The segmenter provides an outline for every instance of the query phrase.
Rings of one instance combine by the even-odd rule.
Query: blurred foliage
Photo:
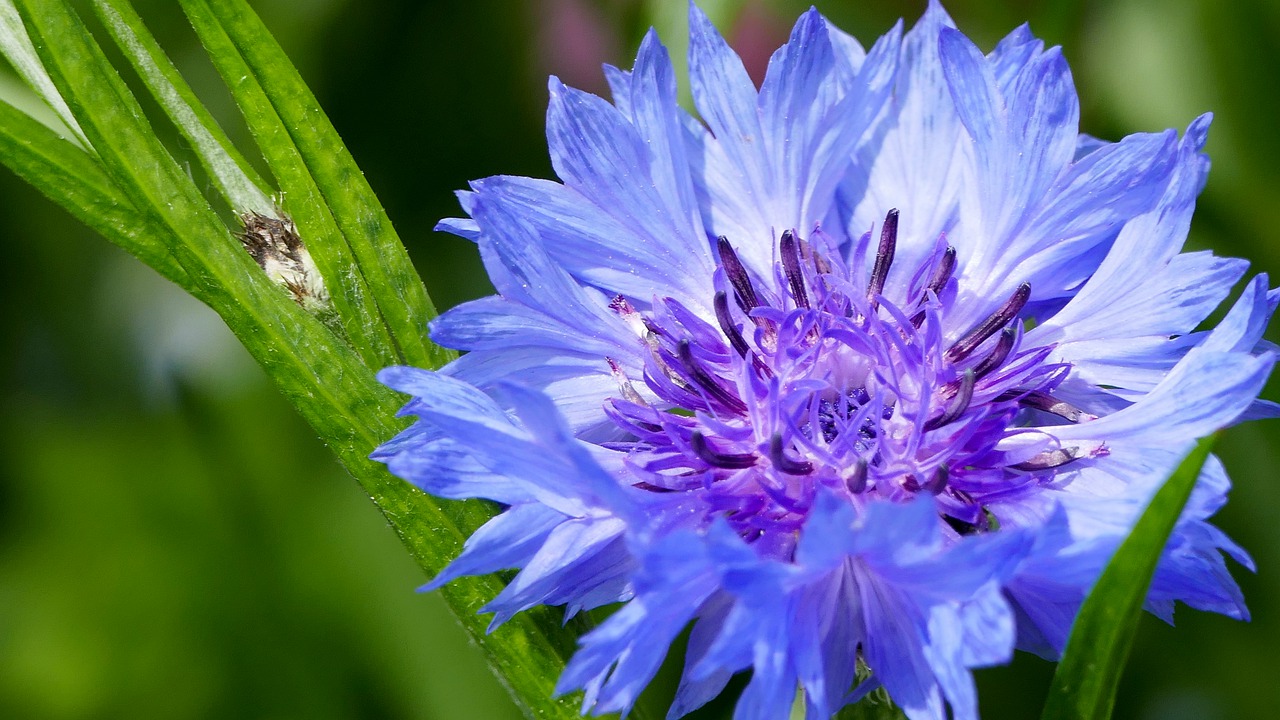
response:
[[[0,292],[5,310],[0,354],[0,717],[31,718],[515,718],[514,710],[436,597],[412,593],[423,579],[372,507],[211,313],[6,175],[0,176]],[[266,0],[254,3],[296,62],[389,210],[440,307],[489,291],[472,244],[430,231],[437,219],[458,212],[450,194],[473,178],[498,173],[551,176],[541,129],[546,74],[601,92],[600,61],[627,66],[645,27],[656,22],[675,53],[684,1],[598,0],[427,2],[418,0]],[[1083,130],[1112,140],[1131,132],[1183,126],[1205,109],[1217,113],[1208,149],[1215,165],[1193,227],[1192,245],[1252,259],[1256,271],[1280,271],[1280,16],[1277,0],[954,1],[947,5],[962,29],[987,48],[1023,20],[1050,44],[1063,44],[1083,100]],[[1270,718],[1280,703],[1275,647],[1280,638],[1280,533],[1274,521],[1280,424],[1232,429],[1218,445],[1237,486],[1220,524],[1255,555],[1262,574],[1237,573],[1255,616],[1250,625],[1182,609],[1177,630],[1145,617],[1120,690],[1116,718]],[[239,143],[250,142],[212,68],[171,2],[136,3],[185,74]],[[1012,665],[978,673],[985,719],[1038,716],[1053,666],[1021,654]],[[757,73],[807,0],[750,1],[730,34]],[[901,16],[914,20],[924,2],[849,3],[832,0],[817,7],[867,43]],[[720,702],[699,717],[724,717],[730,703]],[[6,77],[0,92],[18,92]]]

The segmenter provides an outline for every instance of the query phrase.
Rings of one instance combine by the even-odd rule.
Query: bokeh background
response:
[[[0,672],[0,718],[517,718],[516,712],[437,597],[413,592],[424,579],[373,507],[210,312],[0,170]],[[684,0],[467,0],[262,0],[254,4],[291,54],[378,191],[439,305],[445,307],[489,292],[471,244],[431,231],[436,219],[458,212],[450,193],[472,178],[501,173],[550,176],[542,128],[547,74],[602,92],[601,61],[628,66],[645,27],[657,23],[672,49],[680,53]],[[1051,44],[1063,44],[1083,100],[1083,130],[1112,140],[1134,131],[1181,127],[1206,109],[1217,113],[1208,149],[1215,164],[1192,230],[1191,246],[1252,259],[1255,271],[1280,271],[1280,3],[1273,0],[1105,0],[1062,2],[956,0],[947,5],[963,29],[986,49],[1023,20]],[[1235,569],[1255,616],[1249,625],[1180,608],[1176,630],[1146,617],[1121,688],[1116,718],[1272,719],[1280,705],[1280,543],[1279,422],[1232,429],[1219,446],[1237,487],[1220,523],[1257,557],[1258,575]],[[136,3],[188,77],[246,148],[251,146],[218,79],[172,1]],[[978,672],[984,718],[1036,718],[1053,666],[1021,654],[1011,666]],[[726,31],[757,75],[806,2],[754,0]],[[820,2],[818,9],[868,43],[901,15],[914,22],[925,2]],[[23,99],[15,80],[3,75],[0,96]]]

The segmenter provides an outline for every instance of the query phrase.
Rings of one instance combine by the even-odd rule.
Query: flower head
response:
[[[695,6],[690,11],[690,74],[700,121],[678,108],[671,62],[654,34],[647,35],[631,72],[606,67],[614,103],[551,82],[547,137],[559,182],[512,177],[482,179],[459,196],[470,217],[441,226],[476,241],[499,294],[455,308],[433,323],[434,340],[469,352],[439,373],[403,368],[384,370],[383,381],[415,397],[405,410],[419,421],[374,454],[395,472],[438,496],[489,498],[505,506],[433,585],[464,575],[520,568],[512,583],[486,607],[497,623],[536,604],[565,605],[569,613],[620,601],[620,609],[588,636],[562,676],[560,690],[584,689],[586,711],[626,711],[650,679],[678,633],[693,623],[674,718],[708,701],[739,671],[753,670],[737,718],[784,717],[800,687],[814,717],[826,717],[880,685],[913,718],[977,717],[971,668],[1006,661],[1015,647],[1056,656],[1085,594],[1160,482],[1194,439],[1249,415],[1274,414],[1256,397],[1275,360],[1259,339],[1279,297],[1256,277],[1217,329],[1194,332],[1244,272],[1244,262],[1180,250],[1204,175],[1207,116],[1187,128],[1106,143],[1079,134],[1077,98],[1064,59],[1020,27],[984,56],[934,3],[912,31],[891,30],[868,51],[813,11],[803,15],[757,91],[732,51]],[[1164,554],[1147,605],[1167,617],[1175,600],[1241,618],[1247,613],[1221,554],[1249,558],[1205,519],[1222,504],[1229,483],[1212,461]]]

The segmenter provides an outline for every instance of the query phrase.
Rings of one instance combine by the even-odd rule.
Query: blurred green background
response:
[[[0,718],[515,718],[517,714],[436,597],[413,592],[424,579],[374,509],[211,313],[2,171],[0,182],[0,295],[4,312],[0,357]],[[436,219],[458,212],[450,194],[469,179],[497,173],[550,176],[542,130],[546,74],[602,92],[601,60],[628,67],[644,28],[655,22],[677,49],[685,4],[613,0],[422,2],[415,0],[264,0],[254,4],[290,52],[386,205],[440,307],[488,292],[472,244],[431,231]],[[986,48],[1023,20],[1051,44],[1064,44],[1083,101],[1083,130],[1113,140],[1133,131],[1183,127],[1204,109],[1217,112],[1209,149],[1215,165],[1192,231],[1191,245],[1252,259],[1256,271],[1280,271],[1280,1],[1128,0],[958,2],[947,5],[963,30]],[[1181,609],[1176,630],[1146,617],[1122,687],[1116,718],[1273,718],[1280,705],[1280,571],[1280,488],[1275,479],[1280,423],[1232,429],[1219,446],[1238,487],[1219,520],[1258,559],[1259,575],[1236,571],[1255,616],[1250,625]],[[136,3],[177,62],[237,138],[250,147],[228,99],[173,2]],[[985,719],[1036,717],[1053,666],[1021,655],[1011,666],[978,673]],[[805,2],[747,2],[728,33],[757,75]],[[902,15],[913,21],[925,3],[817,2],[820,10],[868,43]],[[0,93],[16,98],[15,80],[4,77]],[[701,717],[725,716],[723,703]]]

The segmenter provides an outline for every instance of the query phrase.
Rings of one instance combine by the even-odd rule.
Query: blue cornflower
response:
[[[1275,361],[1260,336],[1280,297],[1256,276],[1215,330],[1194,331],[1244,274],[1245,262],[1180,251],[1208,163],[1201,151],[1209,123],[1107,143],[1078,134],[1078,101],[1063,57],[1020,27],[984,56],[934,3],[910,33],[895,27],[868,51],[811,10],[772,59],[760,90],[702,12],[691,7],[689,68],[700,121],[678,108],[671,61],[653,33],[645,37],[632,72],[606,68],[614,103],[551,81],[547,139],[559,182],[510,176],[477,181],[459,198],[470,217],[441,225],[477,242],[498,295],[455,307],[432,324],[433,339],[468,353],[438,373],[410,368],[384,370],[382,381],[415,397],[404,410],[419,421],[375,453],[392,471],[439,497],[484,497],[505,505],[431,586],[465,575],[521,569],[485,608],[496,624],[533,605],[566,605],[567,613],[622,602],[616,612],[586,636],[560,681],[560,691],[585,690],[585,711],[627,711],[655,672],[673,639],[692,622],[683,677],[670,717],[678,717],[717,695],[735,672],[752,670],[736,718],[784,718],[800,687],[813,717],[824,717],[880,686],[913,718],[977,717],[971,668],[1005,662],[1016,646],[1054,658],[1087,591],[1158,485],[1194,439],[1246,417],[1274,415],[1275,406],[1255,400]],[[1222,553],[1252,568],[1247,555],[1206,520],[1225,500],[1228,482],[1217,460],[1210,462],[1158,568],[1147,608],[1168,618],[1175,600],[1242,619],[1248,615]]]

